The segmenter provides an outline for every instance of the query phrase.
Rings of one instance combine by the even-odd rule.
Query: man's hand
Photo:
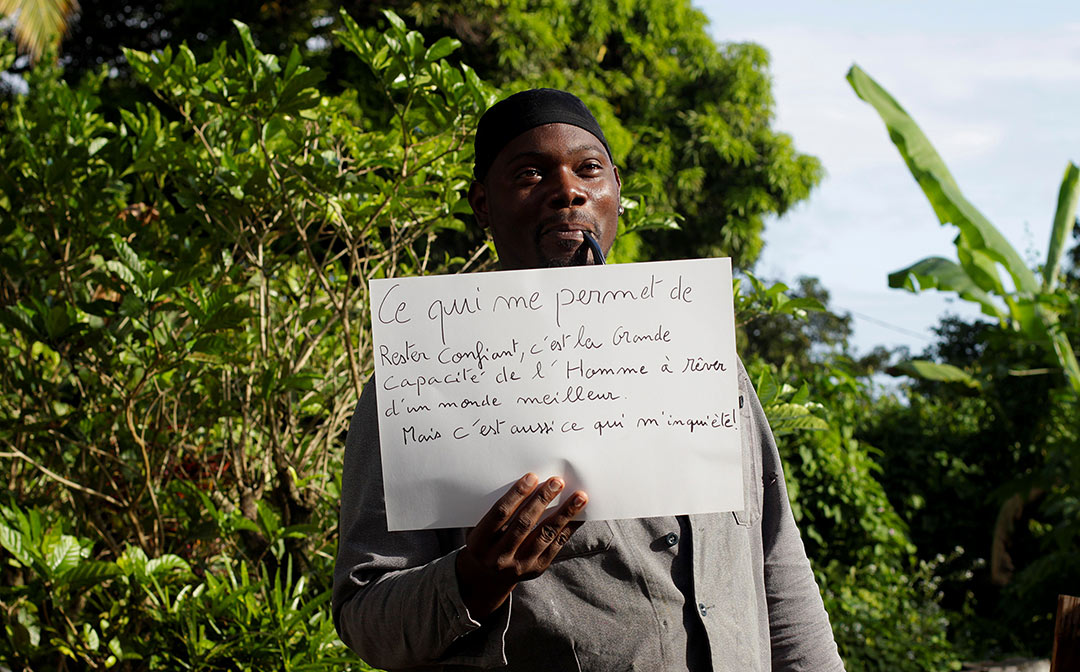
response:
[[[494,611],[506,600],[517,583],[534,578],[543,573],[580,524],[571,521],[587,504],[587,494],[577,491],[553,513],[541,521],[540,517],[565,486],[561,478],[553,477],[537,487],[537,477],[530,473],[522,477],[492,507],[467,536],[465,548],[459,553],[456,563],[457,576],[463,601],[474,619],[482,619]]]

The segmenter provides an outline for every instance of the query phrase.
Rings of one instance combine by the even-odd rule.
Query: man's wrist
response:
[[[467,548],[463,548],[458,553],[455,564],[459,593],[470,615],[474,620],[481,621],[500,607],[509,597],[516,584],[502,585],[490,576],[469,553]]]

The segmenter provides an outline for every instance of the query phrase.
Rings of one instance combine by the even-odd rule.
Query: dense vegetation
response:
[[[493,267],[493,250],[471,223],[466,201],[474,120],[496,95],[539,83],[569,87],[596,108],[629,182],[616,260],[728,253],[751,270],[764,220],[803,198],[820,177],[820,165],[772,130],[766,53],[755,45],[715,45],[706,37],[703,17],[684,3],[586,1],[549,3],[532,13],[521,3],[392,3],[406,19],[361,6],[333,15],[327,3],[267,3],[255,10],[221,3],[109,3],[76,19],[60,66],[17,62],[12,44],[0,41],[0,70],[24,76],[28,92],[6,91],[0,101],[0,458],[9,485],[0,499],[1,664],[14,669],[247,669],[366,668],[337,641],[328,610],[343,432],[371,363],[367,278],[472,271]],[[993,324],[943,323],[938,346],[895,371],[924,374],[896,396],[875,393],[868,376],[891,359],[884,351],[856,360],[848,353],[849,318],[822,310],[828,293],[810,278],[791,291],[744,274],[739,283],[740,346],[781,443],[793,502],[849,670],[957,669],[960,657],[1047,651],[1052,594],[1080,591],[1074,556],[1080,547],[1077,403],[1057,353],[1080,331],[1074,255],[1037,294],[986,299],[999,309]],[[947,287],[938,265],[907,268],[894,282],[910,288]],[[962,268],[986,267],[974,235],[958,248]]]

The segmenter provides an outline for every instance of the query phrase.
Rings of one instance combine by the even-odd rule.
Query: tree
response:
[[[791,138],[772,129],[773,105],[766,50],[752,43],[717,45],[706,33],[706,18],[686,0],[673,3],[659,0],[555,0],[537,5],[521,0],[451,0],[427,3],[386,0],[378,3],[340,2],[364,27],[386,26],[380,7],[393,8],[432,39],[449,37],[462,42],[461,56],[483,78],[508,93],[537,85],[569,89],[584,99],[598,116],[628,183],[624,192],[657,216],[657,228],[621,241],[615,259],[654,259],[730,255],[740,268],[751,269],[761,250],[764,221],[806,198],[823,174],[819,161],[796,151]],[[288,3],[137,2],[102,0],[79,15],[64,50],[69,79],[102,64],[117,68],[120,78],[110,84],[119,100],[125,100],[124,71],[119,45],[147,50],[187,41],[194,54],[203,59],[219,39],[230,38],[230,18],[250,23],[261,48],[282,52],[296,45],[309,52],[309,61],[329,73],[321,88],[330,94],[347,86],[362,92],[371,79],[340,46],[326,39],[339,22],[328,0]],[[673,214],[681,219],[682,232],[672,232]]]

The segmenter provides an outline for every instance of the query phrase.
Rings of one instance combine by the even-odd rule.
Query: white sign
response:
[[[741,510],[743,503],[731,268],[729,258],[700,260],[371,280],[376,385],[388,529],[394,530],[473,526],[514,480],[531,470],[542,479],[558,474],[568,482],[563,497],[580,488],[589,494],[586,519],[606,519]]]

